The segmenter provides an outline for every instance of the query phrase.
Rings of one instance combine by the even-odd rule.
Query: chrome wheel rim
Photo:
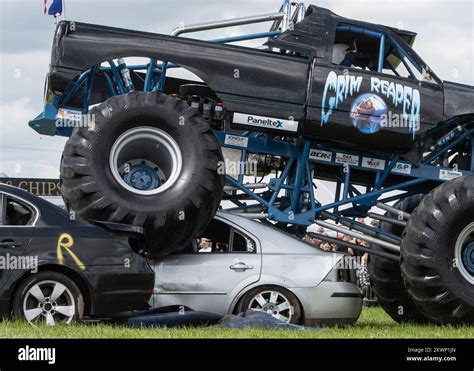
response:
[[[135,194],[144,195],[155,195],[165,191],[171,187],[177,180],[181,172],[183,163],[181,152],[177,143],[169,134],[162,130],[152,127],[137,127],[124,132],[114,143],[110,151],[109,162],[110,169],[116,181],[125,189]]]
[[[455,247],[455,253],[456,265],[461,274],[470,284],[474,284],[474,222],[472,222],[463,229],[457,239]]]
[[[74,297],[69,289],[60,282],[47,280],[35,284],[27,291],[23,301],[23,312],[24,316],[29,323],[34,323],[43,322],[50,326],[53,326],[58,323],[62,323],[69,324],[73,319],[76,312],[76,306]]]
[[[289,323],[294,315],[294,309],[287,297],[281,293],[272,289],[267,291],[263,291],[259,293],[252,298],[249,303],[249,309],[257,311],[265,312],[282,321]]]

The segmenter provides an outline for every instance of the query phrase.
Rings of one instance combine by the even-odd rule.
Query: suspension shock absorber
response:
[[[447,143],[458,136],[464,130],[463,126],[459,125],[458,126],[436,141],[430,148],[431,151],[434,151],[442,147]]]
[[[118,61],[118,68],[121,74],[125,86],[127,90],[127,91],[131,91],[135,90],[134,87],[133,83],[131,78],[130,71],[127,67],[127,66],[123,58],[119,58]]]

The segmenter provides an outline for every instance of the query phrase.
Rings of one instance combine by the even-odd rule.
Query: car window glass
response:
[[[255,247],[255,243],[250,239],[242,234],[234,230],[233,236],[232,247],[232,252],[245,252],[252,253],[256,251]]]
[[[32,209],[20,201],[14,198],[7,196],[6,199],[6,204],[5,219],[3,225],[24,226],[28,225],[32,223],[34,218],[34,213]]]
[[[231,228],[230,226],[223,222],[215,219],[213,219],[203,233],[198,237],[197,242],[197,247],[196,251],[199,253],[222,253],[229,252],[229,244]]]

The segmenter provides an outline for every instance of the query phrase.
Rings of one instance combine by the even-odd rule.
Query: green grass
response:
[[[253,328],[243,329],[223,329],[211,327],[203,328],[188,328],[174,329],[152,328],[135,329],[118,326],[99,324],[59,326],[53,327],[42,326],[34,327],[22,322],[12,321],[5,321],[0,323],[0,338],[474,338],[474,326],[449,326],[397,324],[386,315],[381,308],[368,308],[363,310],[360,319],[355,325],[344,328],[328,328],[318,331],[280,330],[270,330]]]

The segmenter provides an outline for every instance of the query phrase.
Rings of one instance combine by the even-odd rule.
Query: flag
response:
[[[54,16],[62,14],[63,10],[63,7],[62,0],[44,0],[44,14],[50,15],[54,15]]]

